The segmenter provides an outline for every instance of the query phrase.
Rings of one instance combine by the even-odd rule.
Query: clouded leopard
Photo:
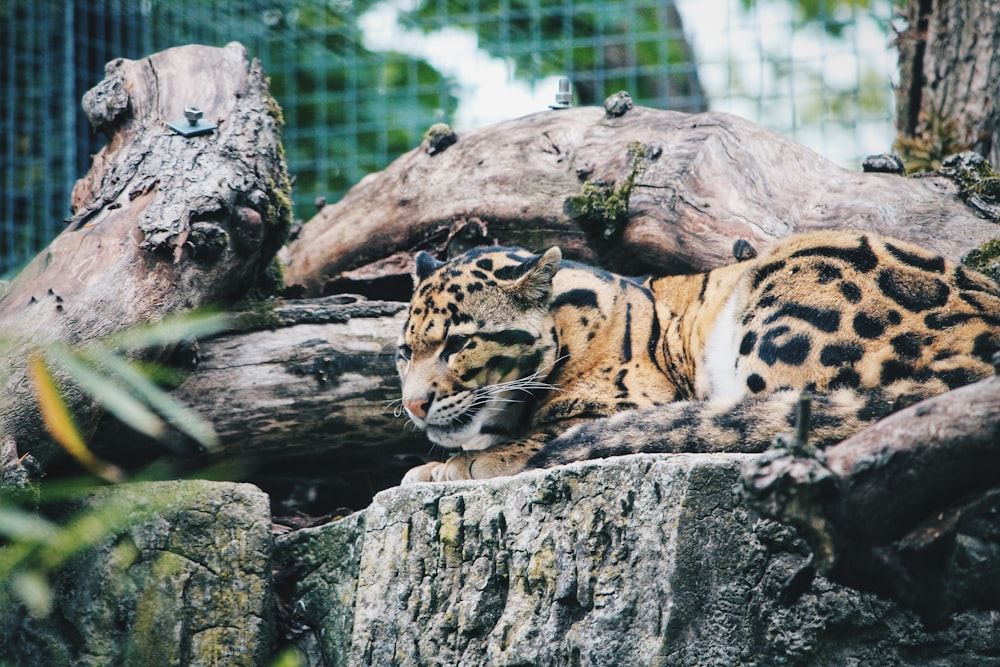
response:
[[[397,351],[403,405],[413,423],[441,447],[461,451],[444,463],[434,462],[410,470],[402,483],[490,477],[577,460],[646,451],[763,451],[775,435],[791,428],[800,390],[815,391],[810,439],[821,446],[838,442],[900,406],[990,375],[992,355],[1000,349],[1000,289],[993,281],[909,243],[862,233],[826,231],[788,237],[754,259],[701,274],[635,279],[564,260],[558,247],[537,255],[518,248],[484,247],[442,263],[423,252],[416,257],[415,290]]]

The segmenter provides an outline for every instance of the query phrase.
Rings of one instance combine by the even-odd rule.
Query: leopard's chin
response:
[[[487,449],[492,446],[504,443],[512,439],[509,435],[485,432],[480,431],[481,426],[473,424],[455,429],[445,429],[429,425],[426,432],[429,439],[436,444],[447,449],[459,449],[467,451],[479,451]]]

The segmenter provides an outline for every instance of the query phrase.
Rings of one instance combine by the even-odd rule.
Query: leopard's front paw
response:
[[[412,468],[405,474],[400,483],[401,486],[424,482],[441,481],[440,476],[440,470],[445,464],[441,462],[430,462],[425,464]]]
[[[460,453],[443,462],[431,462],[413,468],[406,473],[400,484],[405,485],[422,482],[438,482],[467,480],[474,479],[470,464],[476,457]]]
[[[436,482],[484,479],[515,474],[523,470],[527,457],[527,453],[512,454],[490,451],[472,453],[460,452],[445,462],[431,462],[411,469],[404,476],[401,485],[423,482]]]

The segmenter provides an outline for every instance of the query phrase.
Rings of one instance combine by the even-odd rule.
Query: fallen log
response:
[[[743,119],[723,113],[686,114],[632,106],[626,95],[610,97],[605,107],[547,111],[455,135],[447,127],[434,127],[423,144],[379,172],[363,179],[338,202],[325,207],[304,226],[282,255],[288,282],[306,296],[368,288],[386,299],[407,299],[412,250],[425,249],[443,258],[477,244],[521,245],[535,249],[558,243],[568,258],[601,264],[624,273],[681,273],[713,268],[733,261],[733,243],[742,238],[759,251],[781,236],[821,228],[866,230],[907,239],[957,261],[965,251],[999,235],[1000,228],[965,204],[958,180],[938,175],[911,179],[890,173],[851,173],[790,140]]]
[[[399,382],[395,365],[396,340],[405,320],[406,303],[366,300],[348,295],[283,302],[252,312],[234,315],[241,328],[203,340],[187,356],[192,359],[185,379],[171,394],[213,425],[220,442],[211,457],[203,457],[182,433],[171,432],[169,445],[140,435],[108,414],[100,423],[93,438],[93,450],[103,458],[132,470],[169,453],[188,451],[186,459],[177,463],[190,471],[219,462],[228,467],[227,478],[250,479],[283,497],[289,495],[283,486],[315,487],[328,496],[321,503],[324,508],[363,507],[377,490],[396,485],[409,468],[425,462],[431,448],[424,435],[411,427],[399,408]]]
[[[33,349],[57,342],[79,345],[133,326],[209,304],[228,303],[264,281],[277,248],[284,242],[290,217],[290,186],[279,142],[280,111],[268,92],[266,78],[258,61],[250,61],[243,46],[234,43],[222,48],[186,45],[137,60],[116,59],[107,65],[105,79],[85,95],[82,106],[93,126],[107,135],[110,142],[95,156],[90,170],[75,186],[67,228],[15,278],[0,300],[0,328],[5,338],[0,360],[0,433],[44,464],[57,452],[42,423],[25,367]],[[92,433],[100,413],[90,397],[66,382],[65,394],[85,435]],[[174,121],[180,133],[166,125]]]
[[[744,468],[744,486],[752,504],[766,515],[797,527],[813,549],[808,571],[814,570],[841,584],[892,597],[933,623],[942,621],[955,611],[970,608],[1000,609],[1000,535],[995,520],[1000,508],[1000,376],[995,376],[927,400],[892,415],[822,453],[794,447],[773,449]]]

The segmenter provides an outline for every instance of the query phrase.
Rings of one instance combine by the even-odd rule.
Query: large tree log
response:
[[[994,166],[1000,164],[1000,143],[997,138],[1000,127],[1000,16],[1000,0],[980,0],[974,3],[963,0],[908,0],[902,10],[908,28],[898,37],[900,82],[897,92],[897,126],[902,147],[916,160],[927,159],[932,167],[937,153],[973,150],[988,158]]]
[[[409,251],[420,247],[443,254],[464,250],[469,244],[497,242],[539,248],[551,244],[561,244],[567,257],[600,263],[626,273],[676,273],[712,268],[732,261],[733,241],[743,237],[759,250],[780,236],[820,228],[862,229],[908,239],[956,260],[968,249],[1000,234],[1000,230],[961,202],[959,186],[943,176],[912,179],[881,173],[855,173],[844,170],[799,144],[737,117],[721,113],[687,114],[634,107],[618,96],[607,103],[608,110],[583,108],[544,112],[464,133],[457,137],[438,127],[420,147],[396,160],[385,171],[366,177],[337,203],[326,207],[305,225],[284,256],[287,280],[312,295],[335,291],[351,280],[396,276],[384,298],[407,298]]]
[[[743,480],[754,504],[767,515],[798,527],[815,553],[810,566],[839,583],[893,597],[931,622],[941,621],[955,611],[972,607],[1000,608],[1000,536],[996,523],[1000,500],[1000,375],[927,400],[893,415],[822,453],[777,447],[746,467]]]
[[[395,366],[396,340],[404,322],[406,303],[367,300],[346,296],[284,301],[271,309],[237,316],[244,328],[199,341],[193,367],[172,394],[213,425],[220,442],[211,460],[196,456],[193,448],[185,466],[197,466],[221,460],[235,469],[228,474],[252,479],[269,490],[275,483],[316,484],[333,497],[324,502],[325,507],[363,506],[375,491],[397,484],[407,469],[424,461],[431,448],[423,434],[412,429],[399,409],[399,382]],[[108,415],[96,430],[93,445],[96,454],[130,469],[165,453],[163,443],[145,438]],[[183,451],[185,443],[183,434],[174,433],[168,451]]]
[[[279,143],[280,112],[267,90],[266,78],[258,62],[250,62],[243,46],[234,43],[222,48],[187,46],[165,51],[140,60],[116,60],[107,65],[106,78],[84,97],[84,110],[93,125],[108,135],[110,143],[95,156],[91,170],[74,188],[72,215],[65,230],[16,277],[0,301],[0,329],[5,337],[0,365],[0,432],[44,462],[56,451],[46,433],[26,375],[26,360],[32,348],[54,342],[84,343],[137,324],[156,321],[171,313],[232,300],[260,281],[285,236],[290,214],[289,183]],[[201,107],[206,121],[219,125],[214,131],[190,137],[173,132],[164,123],[183,118],[186,106]],[[66,395],[85,432],[91,432],[99,413],[88,396],[68,385]]]

